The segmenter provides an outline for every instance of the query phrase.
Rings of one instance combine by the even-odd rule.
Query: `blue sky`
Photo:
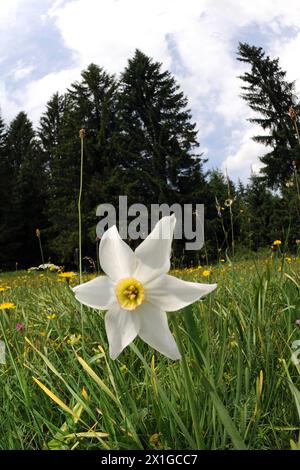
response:
[[[159,61],[174,74],[186,95],[199,131],[199,139],[204,156],[209,159],[207,167],[225,169],[232,178],[246,180],[252,170],[257,172],[260,166],[258,156],[266,150],[250,139],[258,130],[246,120],[253,115],[240,96],[240,83],[237,77],[245,68],[235,58],[238,41],[245,41],[265,48],[268,54],[280,57],[281,64],[288,74],[288,79],[300,82],[300,2],[295,0],[191,0],[78,0],[1,0],[0,32],[0,108],[7,123],[21,110],[25,110],[36,125],[46,103],[55,91],[63,92],[74,81],[80,79],[80,72],[92,61],[105,68],[108,72],[119,74],[137,47]]]

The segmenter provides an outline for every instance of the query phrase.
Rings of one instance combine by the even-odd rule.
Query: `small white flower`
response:
[[[224,205],[227,207],[231,207],[234,202],[236,198],[236,197],[233,199],[229,198],[224,201]]]
[[[98,277],[73,289],[77,300],[83,304],[96,309],[108,310],[105,316],[105,325],[108,339],[111,359],[116,359],[123,349],[133,341],[137,335],[153,348],[172,359],[180,359],[180,354],[175,341],[169,329],[166,311],[176,311],[196,301],[216,288],[217,284],[202,284],[183,281],[175,277],[166,274],[170,268],[170,262],[171,246],[176,219],[174,215],[161,218],[150,234],[138,247],[134,252],[121,238],[115,225],[106,231],[101,240],[99,250],[100,263],[106,275]]]

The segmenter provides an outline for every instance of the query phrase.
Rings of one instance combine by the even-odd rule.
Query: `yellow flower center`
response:
[[[127,310],[134,310],[143,303],[145,296],[144,289],[141,283],[134,278],[126,278],[120,280],[117,285],[115,289],[116,296],[119,304],[123,308]]]

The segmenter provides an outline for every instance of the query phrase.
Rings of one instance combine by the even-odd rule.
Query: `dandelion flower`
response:
[[[63,272],[65,273],[60,273],[58,276],[61,278],[70,279],[76,276],[77,275],[73,272]]]
[[[209,270],[204,270],[202,274],[202,276],[207,277],[209,277],[211,275],[211,271]]]
[[[58,316],[55,314],[49,314],[48,316],[47,314],[47,319],[52,320],[56,318]]]
[[[276,240],[271,244],[274,246],[280,246],[282,244],[281,240]]]
[[[90,307],[101,310],[108,310],[105,316],[105,326],[108,338],[110,355],[112,359],[116,359],[122,351],[126,347],[138,336],[149,345],[161,353],[174,360],[181,358],[178,348],[169,328],[166,311],[175,311],[181,309],[213,291],[218,286],[214,284],[202,284],[183,281],[175,277],[166,274],[170,269],[171,244],[176,220],[174,215],[161,218],[150,234],[138,247],[134,252],[121,238],[115,225],[107,230],[101,239],[99,250],[100,265],[107,276],[100,276],[90,281],[73,288],[77,301]]]
[[[5,302],[0,304],[0,310],[4,310],[15,309],[16,307],[16,305],[14,303],[10,302]]]

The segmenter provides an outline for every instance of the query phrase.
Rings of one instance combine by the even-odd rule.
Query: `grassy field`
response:
[[[139,340],[125,350],[116,361],[110,360],[103,318],[104,314],[81,306],[74,298],[67,281],[56,274],[17,272],[0,274],[0,303],[13,302],[16,308],[0,309],[0,339],[6,343],[6,364],[0,365],[0,449],[245,449],[300,449],[300,367],[291,362],[291,347],[294,340],[300,339],[300,328],[294,322],[300,318],[300,258],[278,256],[273,258],[221,264],[212,268],[206,267],[172,272],[181,278],[203,282],[216,282],[220,285],[213,294],[183,311],[169,314],[171,327],[185,351],[184,360],[173,362],[160,355]],[[76,277],[69,281],[72,286],[79,282]]]

